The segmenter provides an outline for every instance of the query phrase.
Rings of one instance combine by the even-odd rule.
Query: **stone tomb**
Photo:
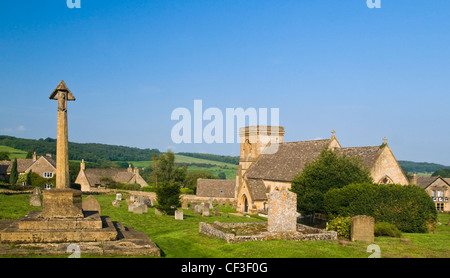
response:
[[[199,225],[199,232],[214,237],[221,238],[229,243],[249,241],[258,241],[278,239],[300,241],[327,240],[337,240],[337,232],[333,231],[326,231],[297,223],[297,214],[296,210],[297,202],[297,198],[296,194],[289,191],[273,191],[269,196],[268,222],[244,223],[221,223],[216,221],[212,224],[201,222]],[[235,232],[228,232],[233,229]]]

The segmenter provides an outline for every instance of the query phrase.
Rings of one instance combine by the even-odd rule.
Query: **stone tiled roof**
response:
[[[360,159],[362,163],[367,169],[371,169],[374,165],[379,154],[382,149],[380,146],[368,146],[366,147],[352,147],[337,149],[334,151],[338,154],[344,154],[347,156],[352,157],[356,157]]]
[[[236,180],[229,180],[207,179],[197,179],[197,187],[196,196],[201,197],[209,197],[234,198],[235,194]]]
[[[246,177],[249,179],[255,179],[281,181],[285,181],[289,182],[293,180],[296,175],[302,172],[306,164],[307,163],[313,161],[318,158],[322,150],[326,149],[330,143],[330,139],[320,140],[280,143],[278,152],[274,154],[265,154],[260,157],[257,162],[254,163],[246,173]]]
[[[267,198],[266,190],[267,190],[266,186],[265,186],[263,181],[261,180],[248,179],[247,181],[247,185],[250,193],[252,195],[252,199],[255,201],[262,200],[266,200]]]
[[[437,179],[440,177],[430,177],[418,176],[416,177],[417,181],[417,185],[420,187],[425,189],[427,187]]]
[[[86,177],[88,180],[91,186],[98,185],[96,184],[101,184],[100,179],[105,177],[109,177],[110,178],[117,182],[123,183],[127,183],[133,178],[135,174],[132,172],[130,172],[126,169],[107,169],[93,168],[89,168],[84,170]]]

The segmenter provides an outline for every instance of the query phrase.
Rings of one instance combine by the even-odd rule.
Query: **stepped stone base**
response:
[[[109,217],[101,217],[97,214],[92,214],[85,218],[69,219],[63,219],[41,218],[41,212],[34,211],[14,222],[5,229],[0,232],[0,242],[5,243],[46,243],[69,242],[88,242],[109,241],[117,239],[118,234]]]

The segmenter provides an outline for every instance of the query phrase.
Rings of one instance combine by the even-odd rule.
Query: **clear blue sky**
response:
[[[450,0],[381,0],[382,9],[368,9],[365,0],[252,0],[132,1],[81,0],[81,9],[68,9],[65,0],[0,0],[0,7],[0,134],[36,139],[56,136],[56,102],[47,99],[60,80],[64,80],[78,101],[69,103],[69,141],[91,142],[151,148],[233,155],[239,155],[239,146],[235,144],[173,144],[170,131],[176,122],[170,119],[172,111],[180,106],[193,110],[194,99],[202,99],[204,108],[217,107],[225,113],[225,108],[280,108],[280,125],[286,128],[285,141],[296,141],[330,137],[332,129],[343,146],[381,145],[383,137],[387,137],[397,159],[440,163],[450,165],[450,130],[447,125],[450,117]]]

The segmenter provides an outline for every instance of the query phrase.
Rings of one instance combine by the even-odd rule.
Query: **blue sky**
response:
[[[127,1],[81,0],[81,9],[68,9],[65,0],[0,0],[0,90],[2,107],[0,111],[0,134],[36,139],[56,136],[56,102],[47,99],[60,80],[64,80],[78,101],[69,103],[69,141],[92,142],[166,150],[239,155],[238,144],[174,144],[171,139],[171,131],[176,122],[171,120],[171,111],[182,106],[193,112],[194,100],[202,100],[204,109],[216,107],[225,113],[225,108],[280,108],[280,123],[286,130],[285,141],[296,141],[330,137],[333,128],[342,146],[379,145],[385,135],[397,159],[440,163],[450,165],[450,130],[447,125],[450,117],[450,0],[381,0],[381,9],[368,9],[365,0],[283,0],[273,1],[257,0]]]

